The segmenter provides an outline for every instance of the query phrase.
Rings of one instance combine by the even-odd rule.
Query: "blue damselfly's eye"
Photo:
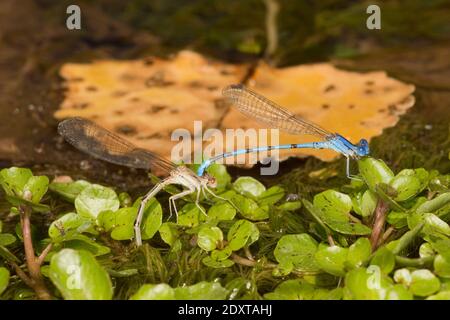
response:
[[[360,156],[364,156],[368,155],[370,151],[369,149],[369,145],[367,140],[363,139],[361,139],[358,144],[358,155]]]

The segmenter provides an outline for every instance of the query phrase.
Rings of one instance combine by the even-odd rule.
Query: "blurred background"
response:
[[[330,61],[339,67],[357,71],[386,70],[391,77],[416,85],[416,104],[395,126],[384,131],[382,135],[372,140],[371,147],[375,157],[383,158],[392,168],[415,167],[436,168],[447,173],[450,169],[449,157],[450,141],[450,0],[388,0],[384,1],[304,0],[190,0],[96,0],[60,1],[48,0],[1,0],[0,6],[0,167],[15,165],[31,167],[35,173],[51,175],[70,174],[129,188],[142,188],[148,184],[146,176],[143,172],[121,168],[98,161],[83,161],[87,157],[67,146],[56,133],[57,120],[52,116],[65,96],[59,73],[60,66],[68,62],[87,62],[97,59],[131,59],[149,56],[168,57],[186,48],[228,63],[255,63],[262,59],[274,66],[280,67],[315,62]],[[305,159],[293,159],[282,163],[281,175],[269,178],[268,184],[285,182],[294,193],[312,178],[307,175],[310,170],[328,167],[344,172],[342,160],[324,164],[312,157]],[[66,25],[66,7],[75,3],[81,7],[81,30],[67,30]],[[381,9],[381,30],[369,30],[366,26],[366,8],[371,4],[378,4]],[[327,182],[329,187],[346,176],[342,174]],[[230,172],[238,176],[244,169],[235,169]],[[253,168],[249,174],[257,174],[259,169]],[[320,181],[314,180],[314,184],[320,189]]]

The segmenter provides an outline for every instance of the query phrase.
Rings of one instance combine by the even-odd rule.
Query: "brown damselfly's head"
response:
[[[207,173],[205,173],[201,178],[206,182],[206,186],[212,188],[216,188],[217,186],[217,182],[216,178],[212,176]]]

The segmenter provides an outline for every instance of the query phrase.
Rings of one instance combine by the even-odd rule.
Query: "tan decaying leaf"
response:
[[[356,144],[362,137],[368,140],[380,134],[384,128],[393,126],[397,123],[399,116],[403,114],[414,104],[415,100],[412,94],[416,88],[412,85],[406,84],[389,77],[382,71],[362,73],[339,70],[330,64],[322,63],[276,69],[261,63],[248,83],[250,88],[294,113],[311,121],[333,133],[339,133]],[[236,108],[232,108],[225,118],[222,125],[227,128],[243,127],[248,128],[263,128],[264,126],[244,116]],[[323,160],[332,160],[338,155],[334,152],[327,150],[320,150],[302,149],[302,150],[281,151],[281,159],[298,154],[314,155]],[[280,134],[280,143],[298,143],[314,141],[318,139],[310,136],[296,136],[285,134]]]
[[[208,128],[220,128],[224,133],[226,128],[264,128],[264,126],[245,116],[232,106],[228,110],[221,99],[221,91],[224,86],[240,82],[245,76],[249,66],[228,64],[209,60],[199,54],[189,51],[182,51],[171,59],[151,58],[125,61],[105,60],[84,64],[67,63],[61,70],[67,90],[65,99],[55,116],[59,119],[75,116],[81,116],[91,119],[110,130],[120,134],[138,146],[154,151],[169,159],[174,145],[179,142],[170,140],[173,130],[184,128],[192,133],[195,120],[203,121],[203,132]],[[380,134],[384,128],[394,126],[401,115],[414,104],[414,87],[389,77],[382,71],[363,73],[340,70],[327,63],[296,66],[276,69],[261,62],[248,82],[249,87],[284,107],[332,132],[340,133],[356,144],[361,138],[369,139]],[[323,160],[330,160],[339,155],[332,151],[303,149],[282,151],[280,159],[295,155],[314,155]],[[318,140],[311,136],[296,136],[281,134],[279,143],[298,143]],[[260,141],[260,145],[268,144]]]
[[[167,60],[155,58],[125,61],[109,60],[98,61],[88,64],[79,64],[69,63],[63,66],[60,73],[66,82],[67,92],[61,107],[55,114],[57,119],[79,116],[91,119],[108,129],[124,136],[129,140],[139,146],[156,152],[170,159],[172,148],[178,141],[171,141],[171,134],[175,129],[184,128],[192,132],[194,120],[202,120],[205,127],[215,127],[225,112],[221,98],[221,90],[226,85],[239,82],[245,74],[245,67],[210,61],[195,52],[182,51],[172,59]]]

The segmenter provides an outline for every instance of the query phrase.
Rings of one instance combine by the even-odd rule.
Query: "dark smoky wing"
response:
[[[150,170],[162,170],[168,173],[176,167],[173,163],[148,150],[138,148],[128,141],[89,120],[77,117],[67,119],[61,122],[58,126],[58,131],[65,139],[68,142],[78,149],[96,158],[119,165],[135,168],[140,168]]]

